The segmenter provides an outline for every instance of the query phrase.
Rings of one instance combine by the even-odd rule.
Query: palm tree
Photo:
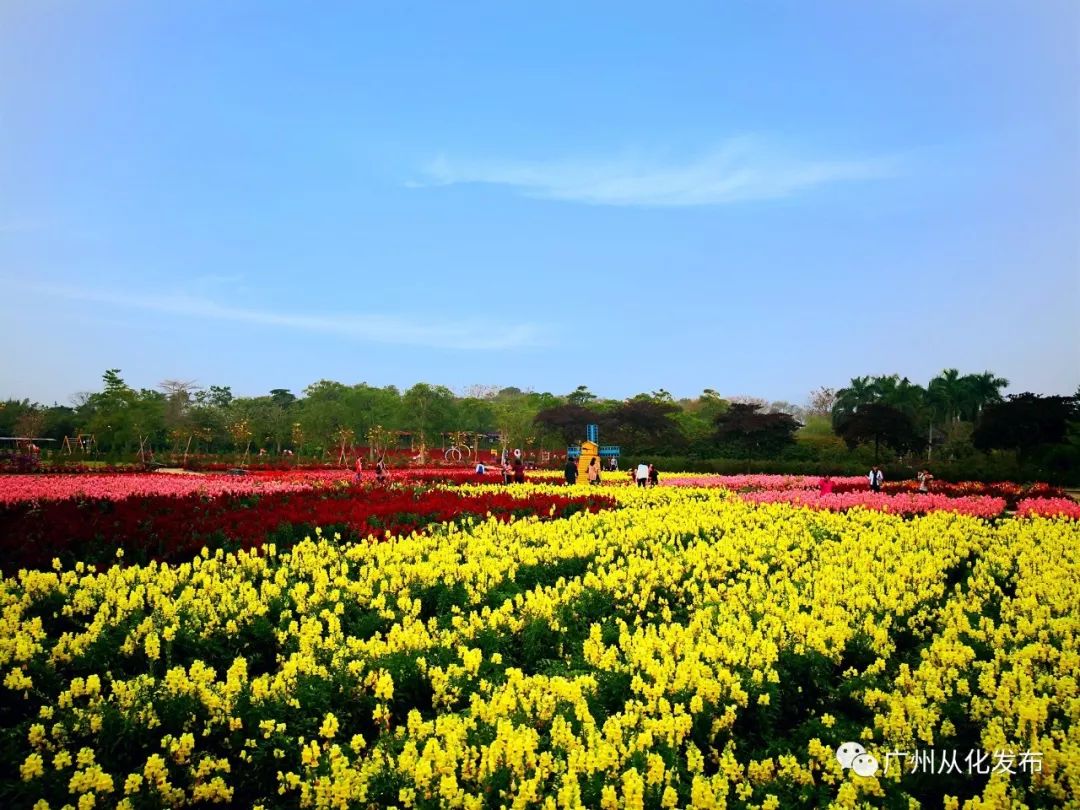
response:
[[[832,411],[834,426],[839,421],[857,412],[858,407],[876,402],[877,394],[874,388],[874,382],[870,377],[864,376],[851,379],[850,385],[837,391],[836,398]]]
[[[892,376],[878,378],[875,382],[879,403],[888,405],[906,413],[914,418],[924,408],[926,401],[926,391],[922,386],[912,383],[907,377],[899,378],[897,374]]]
[[[969,399],[968,390],[968,385],[960,375],[958,370],[954,368],[945,370],[931,381],[928,387],[928,397],[938,414],[946,421],[959,421],[964,406]]]
[[[926,406],[927,391],[920,385],[911,383],[906,377],[900,381],[896,394],[894,405],[902,410],[913,414]]]
[[[899,377],[896,373],[888,376],[880,376],[872,378],[870,387],[874,394],[875,402],[890,404],[898,386],[899,382]]]
[[[1009,386],[1009,381],[1001,377],[996,377],[991,371],[984,371],[984,373],[967,375],[964,379],[967,383],[970,400],[970,404],[974,407],[973,419],[979,416],[986,405],[1002,401],[1001,389]]]

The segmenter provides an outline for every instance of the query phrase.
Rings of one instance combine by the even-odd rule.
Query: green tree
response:
[[[100,445],[105,449],[112,452],[128,451],[137,440],[136,435],[134,407],[137,395],[122,379],[120,369],[108,369],[103,375],[104,388],[102,392],[90,395],[87,403],[92,413],[89,425],[90,431],[96,434]]]
[[[251,437],[256,447],[271,449],[277,454],[288,441],[290,433],[290,427],[286,413],[271,396],[239,397],[232,401],[230,410],[234,423],[246,422],[250,430]]]
[[[584,385],[579,385],[574,391],[567,395],[566,399],[569,405],[585,406],[595,401],[598,398]]]
[[[277,406],[287,411],[297,400],[296,396],[291,393],[288,389],[276,388],[269,392],[270,397]]]
[[[936,414],[942,421],[949,422],[959,421],[971,400],[969,382],[962,376],[956,368],[945,370],[931,381],[928,387],[928,399]]]
[[[404,422],[400,392],[393,386],[382,388],[370,386],[365,383],[360,383],[352,387],[346,398],[352,426],[358,437],[365,437],[370,429],[376,425],[385,426],[389,430],[403,429]]]
[[[339,382],[324,379],[316,382],[304,389],[304,399],[297,403],[295,419],[300,425],[307,444],[319,450],[324,450],[337,445],[339,431],[345,427],[349,427],[352,420],[349,398],[350,391],[349,387]]]
[[[22,435],[16,427],[24,416],[38,410],[39,406],[32,403],[27,399],[21,400],[9,399],[0,403],[0,435],[7,436],[17,436]]]
[[[730,403],[714,389],[706,388],[698,397],[680,401],[681,411],[672,417],[678,426],[688,449],[692,452],[702,454],[709,452],[713,443],[715,424],[715,418],[728,409]]]
[[[875,461],[879,460],[881,446],[886,445],[900,454],[921,445],[912,417],[897,408],[887,405],[875,403],[862,406],[857,412],[844,419],[836,429],[837,434],[845,441],[850,450],[864,443],[873,443]]]
[[[43,438],[46,421],[46,414],[44,410],[36,406],[25,410],[21,414],[16,420],[14,428],[14,434],[19,437],[34,439]]]
[[[1009,381],[988,371],[977,374],[972,374],[965,377],[971,402],[975,409],[973,417],[977,419],[987,405],[1002,402],[1001,390],[1009,385]]]
[[[914,419],[920,414],[926,403],[926,392],[922,386],[912,383],[907,377],[901,378],[897,374],[874,378],[871,386],[875,396],[875,403],[889,406],[904,412]]]
[[[453,416],[453,407],[454,397],[452,392],[444,386],[433,386],[426,383],[417,383],[405,392],[402,401],[405,428],[412,431],[419,440],[422,448],[426,448],[431,437],[452,429],[449,419]]]
[[[470,397],[457,400],[455,411],[455,422],[458,428],[471,434],[493,432],[495,428],[496,417],[493,403],[489,400]]]
[[[1027,392],[1009,396],[1004,402],[987,404],[972,437],[975,447],[982,450],[1003,449],[1016,451],[1022,464],[1034,450],[1046,445],[1063,444],[1066,439],[1070,421],[1078,419],[1077,398],[1064,396],[1042,396]]]
[[[54,404],[45,410],[44,436],[55,440],[57,444],[53,446],[59,448],[64,438],[77,436],[78,431],[78,423],[74,408]]]
[[[860,407],[873,403],[876,399],[873,381],[869,376],[852,378],[848,386],[837,391],[832,411],[834,425],[851,415],[857,412]]]
[[[159,387],[164,394],[166,400],[164,414],[165,426],[172,440],[173,449],[176,450],[185,445],[192,429],[190,412],[194,399],[193,395],[197,388],[195,381],[176,380],[168,379],[160,382]]]

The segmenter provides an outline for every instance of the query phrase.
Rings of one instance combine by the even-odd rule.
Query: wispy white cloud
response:
[[[478,321],[466,320],[437,322],[427,313],[413,317],[378,314],[319,314],[265,310],[232,306],[180,292],[152,294],[88,288],[59,284],[29,283],[10,278],[1,280],[10,289],[59,297],[71,300],[167,314],[201,320],[216,320],[237,324],[242,323],[332,335],[374,343],[466,350],[498,350],[547,345],[551,343],[544,331],[536,325],[524,324],[494,330]]]
[[[243,282],[246,278],[241,274],[203,274],[192,278],[190,281],[202,287],[228,287],[237,285]]]
[[[507,186],[526,196],[599,205],[655,207],[703,206],[782,198],[831,183],[879,179],[896,174],[896,162],[889,158],[812,159],[795,157],[758,140],[744,137],[730,140],[694,158],[680,160],[637,154],[582,160],[519,161],[505,160],[455,160],[442,155],[422,168],[422,179],[408,184],[414,186],[437,186],[473,183]]]
[[[11,220],[0,220],[0,234],[15,233],[23,233],[41,230],[44,224],[42,221],[30,219],[13,219]]]

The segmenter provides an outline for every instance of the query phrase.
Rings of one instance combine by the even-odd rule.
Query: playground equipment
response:
[[[593,458],[607,459],[619,458],[622,449],[617,445],[600,446],[598,442],[598,425],[589,423],[586,427],[586,440],[579,445],[567,447],[567,458],[577,460],[578,475],[579,479],[584,480],[589,464]]]
[[[138,456],[141,464],[145,466],[154,462],[154,454],[149,435],[138,434],[139,444]]]
[[[97,451],[97,445],[95,435],[91,433],[83,433],[73,437],[64,436],[62,449],[65,454],[70,455],[76,452],[89,454]]]

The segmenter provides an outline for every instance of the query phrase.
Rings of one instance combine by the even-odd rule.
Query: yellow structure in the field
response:
[[[577,461],[578,480],[586,481],[588,468],[592,459],[598,459],[598,464],[603,464],[604,459],[618,459],[621,450],[618,445],[602,446],[598,445],[598,425],[590,424],[586,426],[587,439],[579,445],[568,447],[567,452],[568,458]]]
[[[587,471],[593,457],[599,459],[599,445],[595,442],[589,441],[581,442],[580,449],[580,456],[577,463],[578,475],[578,481],[586,481]],[[597,461],[598,465],[601,462]]]

